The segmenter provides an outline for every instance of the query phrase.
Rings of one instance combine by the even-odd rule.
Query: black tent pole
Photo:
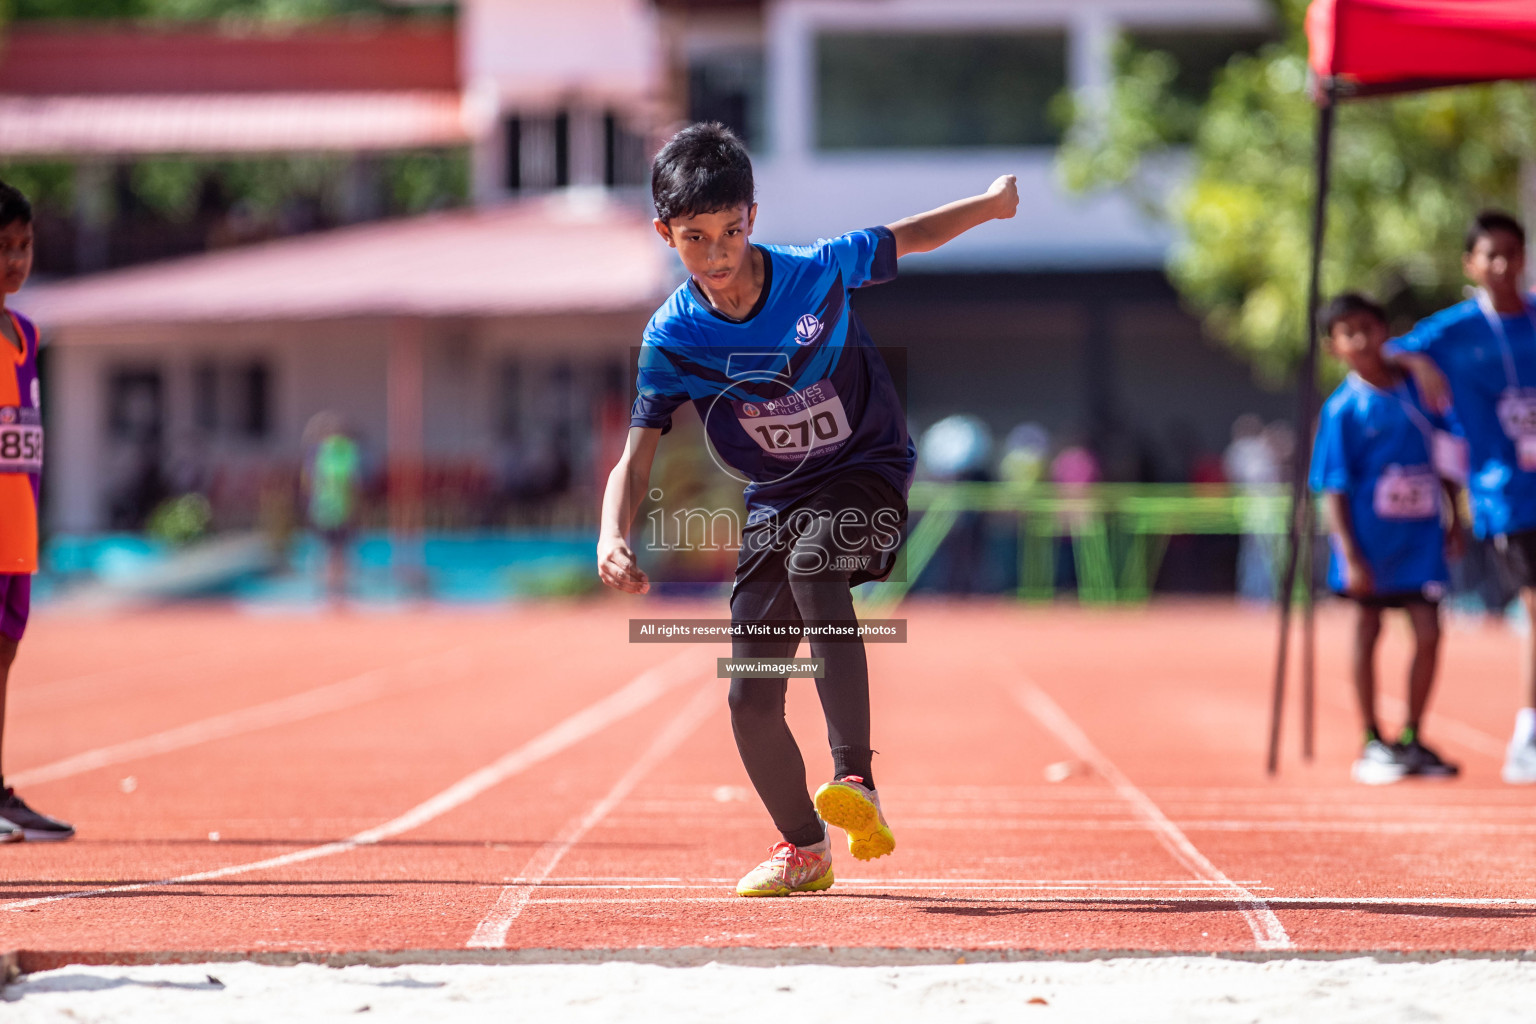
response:
[[[1316,188],[1312,224],[1312,245],[1305,327],[1306,341],[1297,390],[1297,415],[1291,491],[1292,501],[1284,570],[1279,590],[1280,620],[1266,771],[1272,775],[1277,773],[1280,729],[1283,712],[1291,612],[1300,554],[1306,550],[1304,602],[1303,689],[1304,707],[1303,740],[1305,756],[1310,760],[1312,749],[1314,629],[1313,608],[1314,583],[1311,560],[1312,504],[1307,481],[1316,404],[1317,342],[1316,316],[1320,301],[1320,266],[1325,226],[1336,96],[1331,83],[1324,84],[1319,108],[1316,143]]]
[[[1331,188],[1331,154],[1337,97],[1330,83],[1324,87],[1322,107],[1319,112],[1317,173],[1318,183],[1313,219],[1312,254],[1307,310],[1308,342],[1303,371],[1302,397],[1295,463],[1301,483],[1302,502],[1298,528],[1304,576],[1303,601],[1302,687],[1303,703],[1303,756],[1308,763],[1313,759],[1315,723],[1315,625],[1316,583],[1312,553],[1317,534],[1314,528],[1315,505],[1306,482],[1318,402],[1317,381],[1317,355],[1319,332],[1316,324],[1320,303],[1320,267],[1326,230],[1326,202]]]

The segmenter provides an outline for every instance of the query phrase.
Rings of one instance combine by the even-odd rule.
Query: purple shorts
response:
[[[29,618],[32,578],[30,574],[0,574],[0,635],[18,642],[22,639]]]

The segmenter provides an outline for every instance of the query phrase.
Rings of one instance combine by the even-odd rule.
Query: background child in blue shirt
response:
[[[1466,236],[1462,270],[1477,289],[1475,297],[1429,316],[1389,346],[1390,358],[1413,373],[1431,406],[1443,406],[1446,389],[1469,450],[1468,491],[1476,536],[1492,539],[1503,571],[1518,588],[1529,626],[1523,639],[1522,698],[1502,774],[1507,783],[1536,783],[1536,314],[1525,291],[1525,231],[1519,222],[1506,213],[1487,209],[1476,216]]]
[[[1320,417],[1311,466],[1311,487],[1324,496],[1331,536],[1329,587],[1358,603],[1354,659],[1354,680],[1365,729],[1364,750],[1351,771],[1357,782],[1386,784],[1408,775],[1450,777],[1458,771],[1420,741],[1421,722],[1435,677],[1440,633],[1438,603],[1448,583],[1446,549],[1459,543],[1454,485],[1442,479],[1435,465],[1435,432],[1449,429],[1442,416],[1428,410],[1410,376],[1384,359],[1387,328],[1382,308],[1362,295],[1348,293],[1335,298],[1323,312],[1322,323],[1331,351],[1349,367],[1349,375],[1325,402]],[[1375,654],[1385,608],[1404,608],[1412,624],[1416,647],[1409,674],[1407,722],[1396,744],[1382,740],[1375,713]]]
[[[678,133],[656,156],[651,173],[656,229],[691,275],[655,314],[645,332],[629,437],[605,491],[597,552],[599,574],[607,586],[643,594],[650,584],[625,538],[646,495],[656,447],[675,410],[692,401],[722,470],[745,482],[747,512],[731,601],[732,625],[842,626],[856,622],[850,586],[889,575],[906,515],[906,495],[916,460],[900,400],[887,368],[849,305],[850,290],[894,278],[898,256],[931,250],[985,221],[1013,217],[1019,201],[1014,176],[999,177],[987,192],[903,220],[800,248],[750,244],[757,208],[750,160],[740,140],[720,124],[696,124]],[[733,730],[746,771],[783,839],[736,887],[741,896],[779,896],[828,888],[834,883],[825,821],[846,830],[852,855],[863,860],[891,853],[896,841],[881,812],[871,772],[869,685],[862,639],[811,638],[811,654],[824,660],[824,677],[816,680],[833,758],[834,778],[812,797],[806,790],[804,761],[785,720],[786,680],[776,677],[732,678],[729,698]],[[800,640],[736,635],[732,643],[736,660],[794,656]]]

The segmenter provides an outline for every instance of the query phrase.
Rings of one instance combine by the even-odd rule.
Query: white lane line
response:
[[[1337,803],[1298,804],[1261,802],[1268,821],[1373,822],[1389,825],[1415,821],[1437,826],[1445,822],[1477,825],[1487,819],[1536,825],[1536,808],[1511,804],[1483,804],[1430,802],[1432,798],[1461,795],[1453,785],[1437,786],[1435,780],[1424,779],[1411,784],[1416,805],[1379,802],[1355,804]],[[1009,822],[1026,822],[1034,828],[1037,815],[1054,822],[1062,820],[1100,822],[1104,815],[1124,815],[1126,805],[1109,793],[1100,804],[991,801],[957,801],[941,805],[916,804],[900,799],[898,787],[894,785],[890,800],[905,827],[972,827],[977,813],[1007,814]],[[756,820],[743,805],[704,800],[671,802],[664,811],[633,800],[625,804],[623,819],[628,823],[658,825],[678,817],[708,813],[716,820],[746,823]],[[1232,803],[1159,801],[1165,812],[1177,820],[1199,819],[1218,821],[1238,820],[1233,815],[1254,812],[1255,799]],[[1377,797],[1381,790],[1359,787]]]
[[[1419,835],[1445,834],[1449,836],[1504,835],[1536,835],[1536,825],[1464,822],[1373,822],[1270,820],[1185,820],[1179,826],[1185,831],[1207,831],[1218,832],[1243,831],[1316,834]],[[997,820],[989,823],[989,827],[998,830],[1037,832],[1057,831],[1114,832],[1141,831],[1148,827],[1144,819],[1126,819],[1103,821],[1041,818]],[[974,819],[963,821],[902,818],[903,828],[909,830],[941,830],[972,831],[975,827]]]
[[[157,888],[165,886],[208,881],[252,872],[280,868],[341,853],[380,842],[416,828],[467,803],[493,787],[588,738],[612,724],[644,708],[689,677],[685,670],[691,661],[698,670],[694,652],[687,652],[643,673],[622,688],[566,718],[548,730],[474,772],[391,821],[341,840],[266,859],[156,881],[93,889],[0,904],[0,911],[17,911],[62,900]]]
[[[1434,736],[1442,736],[1446,739],[1476,752],[1502,761],[1506,755],[1506,743],[1496,736],[1456,719],[1437,713],[1433,713],[1427,718]],[[1385,694],[1379,694],[1378,699],[1392,717],[1406,721],[1408,708],[1406,702],[1400,698]]]
[[[148,736],[86,751],[54,762],[15,773],[11,778],[13,786],[24,786],[50,782],[116,764],[158,755],[341,710],[393,693],[440,683],[444,672],[457,672],[471,667],[467,646],[417,658],[404,664],[374,669],[349,678],[276,700],[203,719]]]
[[[1379,906],[1403,907],[1498,908],[1536,908],[1536,899],[1498,898],[1429,898],[1296,896],[1292,897],[1269,897],[1268,902],[1279,905],[1293,905],[1316,909],[1345,911],[1366,909]],[[948,894],[953,899],[964,899],[968,902],[1087,905],[1106,903],[1118,903],[1130,905],[1151,903],[1210,904],[1214,897],[1185,895],[1151,896],[1107,895],[1097,896],[964,896]],[[742,897],[731,896],[576,897],[540,897],[539,904],[659,904],[730,903],[739,905]],[[793,905],[793,900],[826,898],[831,894],[800,894],[785,900],[762,900],[763,905]],[[846,894],[845,898],[857,898],[863,894]],[[894,886],[887,893],[900,892]]]
[[[1094,745],[1082,731],[1040,687],[1025,678],[1012,689],[1013,696],[1023,709],[1054,735],[1080,759],[1090,765],[1134,810],[1170,854],[1196,877],[1213,882],[1234,900],[1251,930],[1258,948],[1265,950],[1294,948],[1289,936],[1276,916],[1264,901],[1245,888],[1232,881],[1195,847],[1180,829]]]
[[[1254,831],[1310,833],[1314,834],[1343,833],[1374,835],[1440,835],[1449,836],[1512,835],[1536,835],[1536,825],[1464,822],[1344,822],[1185,820],[1182,828],[1194,831]]]
[[[991,886],[997,889],[1048,889],[1053,886],[1065,886],[1074,889],[1096,889],[1100,887],[1128,886],[1137,889],[1160,889],[1164,887],[1183,887],[1187,889],[1202,889],[1215,883],[1194,878],[1177,878],[1173,880],[1137,878],[978,878],[848,878],[838,877],[836,883],[842,886]],[[668,883],[679,883],[686,887],[695,884],[736,884],[736,878],[691,878],[638,875],[566,875],[558,881],[546,881],[541,885],[547,889],[572,889],[583,886],[616,887],[649,885],[663,887]],[[512,878],[506,882],[512,886],[531,883],[525,878]],[[1243,881],[1244,886],[1264,887],[1254,881]]]
[[[1077,892],[1085,891],[1134,893],[1179,892],[1204,892],[1221,896],[1225,890],[1214,890],[1202,885],[1184,884],[1144,886],[1040,885],[926,885],[884,880],[849,880],[840,878],[835,882],[839,888],[876,888],[882,891],[923,891],[930,890],[964,892],[1022,891]],[[556,882],[544,882],[530,887],[541,891],[564,890],[592,891],[605,890],[716,890],[727,885],[734,886],[736,879],[722,879],[694,882],[575,885]],[[1252,888],[1270,888],[1256,885]]]
[[[635,788],[637,784],[664,759],[672,754],[718,705],[718,694],[707,686],[701,690],[663,730],[630,768],[599,801],[583,814],[567,823],[557,835],[535,852],[515,884],[503,888],[495,904],[477,925],[465,948],[502,948],[510,928],[523,911],[535,891],[552,873],[569,850],[574,846]]]

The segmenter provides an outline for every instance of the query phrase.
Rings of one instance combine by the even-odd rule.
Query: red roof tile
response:
[[[0,94],[23,95],[158,93],[456,90],[460,87],[455,26],[447,20],[364,24],[334,23],[298,27],[233,30],[204,25],[175,27],[117,23],[13,24],[0,41]]]
[[[600,197],[556,197],[486,210],[454,211],[343,229],[42,285],[30,285],[15,298],[15,305],[39,322],[45,333],[68,327],[236,321],[283,321],[364,316],[487,316],[649,310],[677,281],[673,266],[644,213]]]
[[[32,156],[376,151],[464,144],[471,139],[457,92],[415,92],[253,93],[213,95],[145,95],[0,97],[0,152],[8,157]]]

